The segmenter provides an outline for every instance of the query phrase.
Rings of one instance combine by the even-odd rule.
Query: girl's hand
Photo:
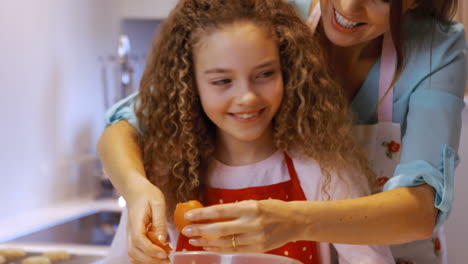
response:
[[[294,202],[286,202],[278,200],[263,200],[261,201],[247,201],[228,204],[216,205],[190,211],[184,216],[189,220],[193,222],[212,222],[217,220],[218,222],[206,224],[193,224],[184,228],[182,232],[185,236],[190,237],[189,243],[195,246],[201,246],[206,250],[222,253],[247,252],[257,252],[262,253],[279,247],[289,242],[299,240],[304,227],[300,222],[301,215],[298,211],[299,206],[292,206]],[[232,219],[225,222],[221,219]]]
[[[167,235],[166,222],[166,208],[164,196],[160,190],[149,182],[145,182],[138,187],[138,192],[127,197],[128,219],[127,228],[128,254],[131,260],[132,264],[161,263],[168,263],[167,254],[164,249],[151,241],[147,235],[147,232],[153,232],[151,238],[158,238],[162,244],[166,244]]]

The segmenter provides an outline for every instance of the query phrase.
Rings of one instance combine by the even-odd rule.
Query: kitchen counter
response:
[[[49,244],[19,243],[0,243],[0,249],[11,248],[21,249],[27,252],[36,253],[40,253],[52,251],[65,251],[73,255],[81,255],[105,257],[107,255],[109,248],[108,246],[94,246],[96,245],[91,246],[75,244]]]
[[[44,229],[92,214],[101,211],[120,212],[121,208],[118,203],[117,199],[100,199],[98,200],[91,198],[84,198],[32,210],[15,215],[0,218],[0,243],[4,243],[7,241]]]
[[[11,249],[20,249],[26,251],[26,256],[19,258],[13,258],[11,263],[18,263],[28,257],[39,256],[46,252],[51,252],[64,251],[68,253],[70,257],[68,260],[54,261],[54,263],[67,264],[101,264],[108,251],[108,246],[94,246],[63,244],[41,244],[19,243],[4,243],[0,245],[0,249],[6,248]]]

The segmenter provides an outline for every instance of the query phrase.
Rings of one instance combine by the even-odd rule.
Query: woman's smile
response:
[[[348,18],[343,15],[338,11],[334,8],[334,16],[332,16],[332,23],[335,28],[339,31],[346,33],[353,32],[358,30],[362,27],[366,25],[366,23],[353,21],[353,20]]]
[[[361,44],[366,44],[382,35],[390,29],[389,17],[390,11],[390,6],[388,3],[381,1],[343,0],[321,0],[320,5],[322,13],[322,26],[327,37],[334,45],[342,47],[349,47]]]

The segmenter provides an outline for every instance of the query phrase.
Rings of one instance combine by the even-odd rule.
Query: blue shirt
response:
[[[393,91],[393,122],[401,124],[402,148],[400,165],[396,169],[394,176],[385,184],[384,191],[400,187],[416,186],[427,183],[436,189],[435,205],[439,211],[436,229],[443,223],[450,213],[453,197],[454,170],[458,162],[457,154],[461,129],[461,116],[464,105],[464,94],[466,85],[467,67],[465,34],[463,25],[455,22],[445,25],[438,24],[434,21],[409,16],[405,24],[406,49],[406,66],[396,82]],[[378,84],[380,72],[380,58],[372,68],[363,85],[354,99],[351,106],[360,124],[374,124],[377,120]]]
[[[439,210],[436,229],[441,225],[449,215],[453,201],[454,171],[458,161],[457,151],[459,143],[461,127],[461,115],[464,105],[464,94],[466,83],[467,70],[466,45],[464,28],[462,24],[453,22],[443,26],[434,21],[409,16],[405,23],[405,46],[406,66],[396,82],[393,91],[393,122],[401,124],[402,148],[400,165],[396,169],[394,176],[386,183],[384,190],[428,184],[436,190],[435,205]],[[352,102],[351,107],[359,124],[372,124],[377,122],[378,84],[379,79],[380,59],[378,59]],[[106,116],[106,121],[108,125],[124,119],[138,129],[137,121],[133,109],[137,92],[110,108]],[[310,5],[310,0],[296,0],[297,7],[302,15],[306,15]]]

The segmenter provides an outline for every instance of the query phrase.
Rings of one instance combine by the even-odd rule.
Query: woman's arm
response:
[[[428,238],[432,234],[438,210],[433,206],[434,198],[434,191],[428,184],[416,187],[404,187],[391,190],[370,196],[347,200],[310,202],[305,206],[300,206],[304,213],[300,222],[304,222],[304,235],[303,239],[344,244],[356,244],[379,245],[398,244]]]
[[[433,205],[434,193],[431,187],[424,185],[418,187],[400,188],[365,197],[345,200],[327,201],[299,201],[287,202],[276,200],[246,201],[237,203],[216,205],[190,211],[184,216],[192,222],[205,221],[216,221],[216,219],[234,219],[231,221],[207,224],[193,224],[185,227],[182,233],[191,238],[190,243],[196,246],[202,246],[209,250],[226,253],[235,252],[263,252],[274,249],[289,242],[303,240],[325,242],[337,244],[370,245],[382,245],[397,244],[427,238],[432,234],[437,212]],[[234,249],[231,245],[231,237],[235,235],[238,246]],[[216,239],[207,239],[211,237],[216,237]]]
[[[120,192],[127,202],[128,214],[127,236],[128,238],[128,253],[133,263],[159,263],[160,259],[165,259],[167,256],[163,249],[153,244],[146,235],[148,227],[151,226],[150,230],[163,244],[166,240],[167,235],[165,211],[166,210],[164,197],[161,191],[149,181],[146,177],[142,160],[141,150],[138,143],[138,133],[136,129],[126,121],[119,121],[105,129],[99,140],[97,148],[105,170],[115,188]]]
[[[138,133],[135,128],[126,121],[124,120],[111,125],[105,129],[98,142],[97,149],[105,170],[115,188],[126,198],[135,192],[139,182],[148,182],[142,160],[142,153],[138,143]]]

